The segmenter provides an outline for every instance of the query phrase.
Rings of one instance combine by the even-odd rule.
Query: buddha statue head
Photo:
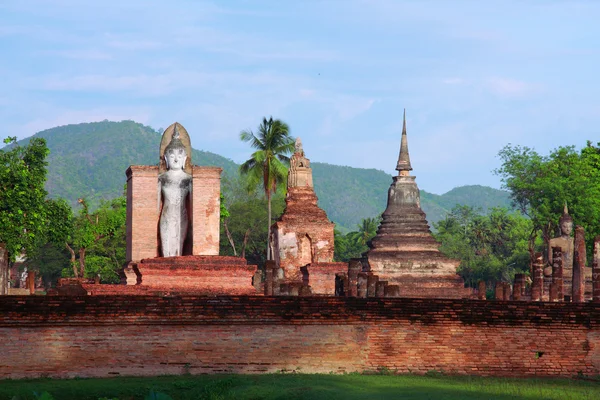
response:
[[[180,138],[180,136],[176,123],[175,125],[171,141],[170,142],[165,149],[164,156],[166,164],[168,170],[183,170],[187,157],[186,151],[185,147]]]
[[[559,220],[559,227],[561,232],[561,236],[570,236],[572,232],[573,228],[573,220],[571,216],[569,215],[567,205],[565,202],[563,213]]]

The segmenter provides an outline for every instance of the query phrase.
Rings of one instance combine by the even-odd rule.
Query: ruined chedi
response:
[[[272,227],[272,235],[270,239],[270,243],[276,264],[283,270],[284,275],[283,279],[287,282],[301,282],[303,278],[300,268],[309,264],[324,263],[332,263],[334,252],[334,224],[330,222],[325,212],[317,204],[317,197],[314,191],[310,160],[305,155],[300,138],[296,138],[295,153],[291,156],[289,169],[285,212]],[[333,292],[334,272],[331,276]]]
[[[463,280],[455,273],[460,261],[446,258],[439,250],[439,243],[433,238],[425,214],[420,207],[420,195],[414,176],[408,175],[412,169],[408,148],[406,125],[406,117],[404,112],[404,118],[399,158],[396,169],[400,173],[395,177],[389,189],[387,207],[382,216],[382,221],[366,255],[365,270],[392,284],[399,286],[399,293],[401,297],[465,298],[471,294],[471,290],[464,287]]]

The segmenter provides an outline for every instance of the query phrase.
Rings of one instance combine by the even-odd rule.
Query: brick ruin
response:
[[[163,153],[176,126],[188,153],[185,168],[192,176],[192,189],[187,204],[189,219],[187,238],[183,248],[183,255],[174,257],[160,257],[160,245],[158,224],[161,208],[161,203],[158,182],[159,173],[165,170],[165,161],[161,156],[159,166],[130,166],[127,172],[127,246],[126,254],[127,264],[123,271],[123,281],[128,285],[139,285],[139,289],[127,289],[128,293],[150,289],[156,292],[187,292],[194,291],[199,294],[229,293],[234,294],[252,294],[256,292],[252,284],[252,277],[257,266],[249,266],[244,259],[219,256],[220,214],[220,182],[221,168],[193,166],[191,162],[191,147],[188,133],[181,124],[174,123],[164,131],[159,153]],[[115,285],[110,292],[118,293],[121,287]],[[105,291],[109,289],[95,289],[91,292]]]
[[[485,301],[486,284],[480,281],[477,293],[465,287],[456,272],[459,261],[443,257],[420,207],[420,198],[410,160],[404,119],[400,153],[383,220],[364,257],[345,263],[333,263],[333,225],[316,202],[310,165],[300,144],[291,160],[285,213],[275,224],[270,242],[275,259],[267,262],[263,286],[256,285],[261,274],[243,258],[219,256],[220,168],[192,166],[188,157],[193,186],[188,205],[191,222],[183,256],[160,257],[158,230],[160,203],[157,181],[161,166],[131,166],[127,172],[127,263],[121,285],[106,285],[79,279],[63,279],[53,296],[0,296],[0,355],[0,378],[77,377],[219,373],[258,373],[294,370],[309,373],[371,371],[385,369],[402,373],[424,374],[432,370],[461,375],[549,377],[596,376],[600,373],[600,236],[595,239],[591,272],[586,266],[583,228],[577,226],[571,247],[552,242],[551,266],[546,267],[539,252],[533,261],[530,282],[524,274],[517,274],[512,285],[500,281],[494,289],[496,301]],[[571,250],[570,273],[565,268]],[[185,129],[177,125],[188,141]]]
[[[310,286],[311,293],[322,295],[334,295],[335,285],[335,274],[348,268],[345,263],[334,263],[334,224],[330,222],[325,212],[317,204],[318,199],[314,191],[312,172],[310,161],[305,155],[300,139],[296,139],[295,153],[290,157],[290,167],[288,173],[286,204],[284,212],[277,222],[273,223],[270,244],[276,267],[272,272],[275,285],[288,285],[295,294],[297,288]],[[278,294],[280,288],[275,288],[275,293]],[[289,293],[284,286],[283,293]],[[272,263],[268,269],[272,269]],[[272,285],[270,279],[268,285]]]
[[[548,377],[597,376],[600,372],[600,306],[596,303],[520,303],[438,299],[365,299],[334,297],[177,296],[1,296],[0,301],[0,355],[0,378],[77,377],[102,377],[124,375],[146,375],[221,373],[273,373],[283,370],[311,373],[376,371],[383,369],[400,373],[424,374],[431,371],[462,375],[529,377]]]
[[[398,285],[400,297],[412,297],[462,298],[471,296],[471,290],[464,287],[464,282],[455,272],[461,261],[447,258],[439,250],[440,244],[433,238],[425,214],[420,207],[420,193],[414,177],[409,175],[412,168],[408,148],[406,125],[406,115],[404,119],[399,157],[396,169],[400,173],[393,180],[388,192],[387,207],[382,216],[382,220],[375,237],[369,244],[369,249],[363,262],[363,272],[376,275],[380,281],[385,281],[392,285]]]

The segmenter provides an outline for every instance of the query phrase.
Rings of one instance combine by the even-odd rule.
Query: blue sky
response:
[[[508,143],[529,146],[544,154],[560,145],[584,146],[587,140],[600,141],[600,23],[600,1],[491,1],[388,1],[384,0],[276,1],[154,1],[2,0],[0,4],[0,114],[6,134],[22,138],[54,126],[91,121],[131,119],[159,129],[179,120],[190,133],[193,147],[220,154],[241,163],[252,151],[238,139],[241,129],[254,129],[264,115],[282,119],[290,125],[292,135],[301,137],[308,157],[313,161],[367,168],[376,168],[394,174],[402,124],[402,109],[406,108],[411,159],[420,189],[441,194],[458,185],[477,184],[500,187],[499,178],[491,172],[499,166],[498,151]]]

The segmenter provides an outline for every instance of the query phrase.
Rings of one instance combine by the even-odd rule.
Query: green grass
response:
[[[234,375],[168,376],[140,378],[136,377],[97,379],[54,380],[50,379],[32,380],[10,380],[0,381],[0,399],[51,399],[47,395],[42,398],[41,393],[47,392],[54,400],[77,399],[150,399],[150,392],[169,395],[173,400],[198,399],[222,400],[231,399],[249,400],[270,399],[292,400],[297,399],[345,399],[443,399],[447,400],[490,399],[500,400],[517,399],[546,399],[567,400],[600,398],[600,381],[592,381],[559,379],[513,379],[439,376],[389,375],[362,375],[358,374],[338,375],[275,374],[271,375]]]

